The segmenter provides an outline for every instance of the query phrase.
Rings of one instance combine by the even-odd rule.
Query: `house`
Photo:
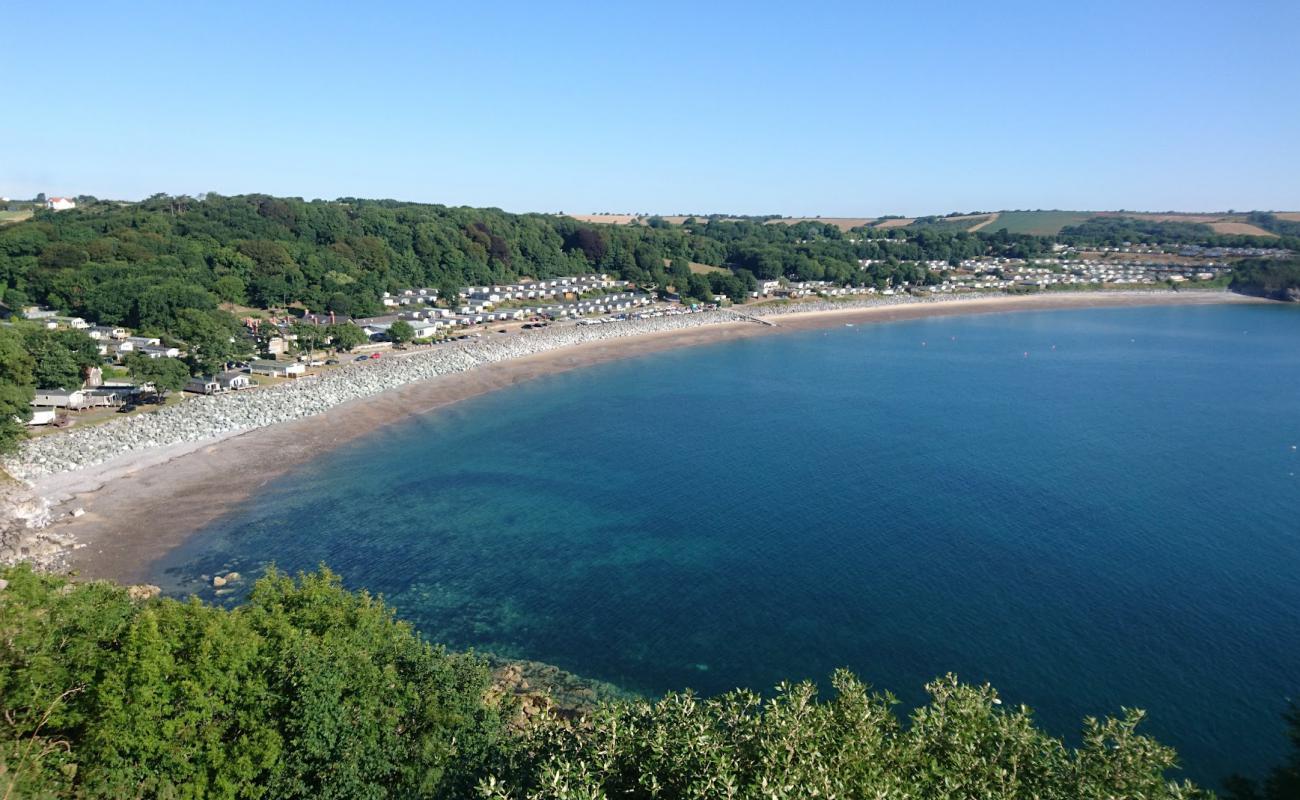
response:
[[[288,342],[284,337],[276,336],[268,339],[267,344],[267,352],[273,356],[282,355],[288,352],[289,347]]]
[[[39,407],[33,409],[32,415],[27,424],[32,426],[53,424],[55,422],[57,415],[56,409],[51,407]]]
[[[250,376],[236,370],[231,370],[214,375],[193,377],[185,387],[186,391],[201,394],[215,394],[249,388],[253,385]]]
[[[250,366],[250,371],[254,374],[266,375],[274,377],[297,377],[305,374],[306,369],[305,365],[295,362],[282,362],[266,360],[253,360]]]
[[[63,197],[49,197],[45,202],[45,207],[50,210],[57,211],[67,210],[76,208],[76,203],[74,199]]]
[[[770,280],[758,279],[756,282],[756,290],[750,294],[755,297],[769,296],[782,286],[779,280]]]
[[[138,348],[137,351],[149,358],[154,359],[166,357],[167,358],[176,358],[180,356],[180,352],[178,348],[161,345],[145,345]]]
[[[51,318],[59,327],[83,330],[88,329],[90,326],[86,320],[80,317],[62,316],[55,316]]]
[[[73,390],[55,389],[36,390],[31,406],[37,407],[67,408],[73,410],[79,410],[90,405],[87,393],[80,389]]]
[[[224,391],[235,391],[243,389],[251,388],[253,384],[251,377],[238,370],[230,370],[225,372],[219,373],[216,377],[221,386]]]
[[[53,317],[57,316],[57,312],[46,307],[33,305],[22,308],[21,312],[23,317],[30,320],[54,318]]]
[[[87,330],[87,334],[93,339],[99,340],[108,339],[114,339],[118,340],[127,338],[129,333],[125,328],[113,326],[94,325]]]
[[[412,321],[409,324],[413,332],[413,339],[423,339],[432,337],[443,324],[423,321]]]
[[[142,392],[141,387],[129,383],[107,382],[102,385],[88,392],[89,397],[86,405],[115,406],[135,401]]]

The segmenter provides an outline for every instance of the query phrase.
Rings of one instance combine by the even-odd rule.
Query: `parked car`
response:
[[[330,358],[325,361],[325,365],[337,365],[341,362],[336,358]]]
[[[369,356],[364,354],[356,356],[353,360],[358,362],[365,361],[369,360]]]
[[[132,403],[127,403],[118,408],[117,413],[129,413],[135,411],[138,407]]]
[[[381,353],[375,352],[377,353],[374,353],[370,354],[369,358],[372,359],[377,359],[381,358]]]

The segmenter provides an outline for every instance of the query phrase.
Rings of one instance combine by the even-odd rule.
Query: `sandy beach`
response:
[[[134,583],[146,581],[151,564],[186,538],[281,475],[343,443],[413,415],[433,413],[447,405],[553,373],[668,349],[852,323],[879,323],[916,318],[1039,310],[1154,305],[1192,305],[1271,302],[1227,293],[1082,293],[991,297],[949,303],[921,303],[803,312],[766,318],[777,325],[731,322],[585,343],[487,365],[461,373],[406,385],[370,398],[345,403],[313,416],[200,442],[135,451],[96,466],[49,476],[34,482],[36,492],[56,503],[54,530],[72,535],[79,544],[68,564],[82,576]],[[72,518],[71,509],[84,509],[84,514]]]

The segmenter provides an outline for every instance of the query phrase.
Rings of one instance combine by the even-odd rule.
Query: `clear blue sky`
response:
[[[81,194],[133,199],[153,193],[256,192],[308,197],[367,196],[541,211],[713,212],[854,215],[1032,208],[1177,210],[1300,209],[1300,2],[1181,2],[761,3],[360,3],[354,2],[13,3],[0,19],[0,49],[5,67],[0,124],[0,195]]]

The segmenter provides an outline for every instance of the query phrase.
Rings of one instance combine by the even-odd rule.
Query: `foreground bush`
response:
[[[343,591],[338,578],[326,571],[296,581],[276,573],[258,581],[247,604],[233,611],[170,600],[133,602],[123,588],[104,583],[77,585],[15,569],[0,597],[0,724],[4,724],[0,797],[9,796],[311,798],[465,797],[483,772],[503,730],[503,711],[483,704],[490,675],[481,660],[431,647],[373,597]]]
[[[1166,798],[1199,797],[1194,786],[1168,783],[1164,773],[1175,765],[1174,752],[1135,732],[1141,712],[1129,711],[1122,720],[1088,721],[1077,750],[1037,730],[1027,709],[1003,710],[992,688],[963,686],[950,676],[928,686],[932,700],[901,722],[888,695],[875,694],[846,672],[835,675],[833,699],[819,700],[812,684],[786,685],[769,701],[744,690],[706,701],[686,692],[662,700],[608,703],[577,724],[545,716],[521,727],[511,704],[494,700],[484,662],[429,645],[367,593],[348,593],[328,570],[295,580],[275,572],[258,581],[247,603],[231,612],[192,601],[133,600],[124,588],[104,583],[75,584],[17,568],[1,574],[10,584],[0,592],[0,798],[82,797],[247,798],[453,798],[591,800],[598,798]]]
[[[842,671],[834,677],[835,698],[819,702],[813,684],[783,685],[769,702],[750,692],[740,691],[709,701],[688,694],[672,695],[659,702],[631,702],[602,707],[584,727],[571,727],[551,719],[529,729],[509,778],[491,778],[479,787],[483,795],[494,800],[520,799],[591,800],[607,798],[925,798],[1187,798],[1203,796],[1194,786],[1169,784],[1163,773],[1175,765],[1174,751],[1134,732],[1142,712],[1129,711],[1123,720],[1087,721],[1081,749],[1071,750],[1036,728],[1026,708],[1005,712],[992,689],[963,686],[952,675],[927,686],[932,702],[914,711],[905,727],[892,712],[893,698],[872,693],[852,675]]]

